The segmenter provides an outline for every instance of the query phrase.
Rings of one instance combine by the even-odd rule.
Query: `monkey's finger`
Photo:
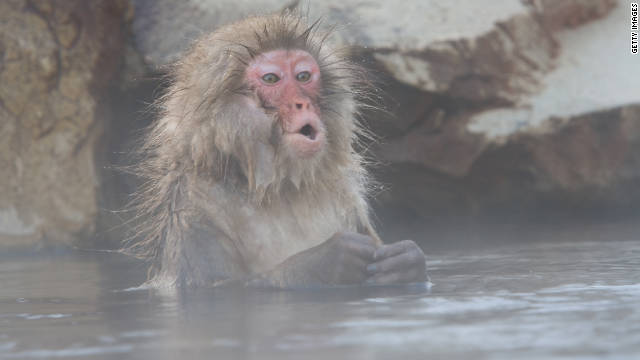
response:
[[[426,269],[425,257],[422,251],[414,251],[405,252],[395,256],[390,257],[380,261],[372,263],[367,266],[367,270],[369,274],[374,275],[380,273],[388,273],[402,271],[408,271],[414,268],[419,268]]]
[[[409,240],[403,240],[398,242],[381,246],[376,251],[374,255],[374,260],[379,260],[395,256],[403,253],[410,252],[416,250],[421,250],[413,241]]]
[[[370,236],[357,233],[351,233],[350,236],[352,239],[362,244],[367,244],[375,247],[375,240]]]
[[[365,281],[369,276],[369,275],[366,270],[367,263],[363,260],[359,259],[361,260],[357,262],[354,262],[350,268],[351,273],[353,277],[357,278],[357,282],[361,283]]]
[[[376,245],[375,241],[372,237],[365,235],[357,233],[351,232],[339,232],[334,234],[330,240],[334,242],[341,243],[354,243],[371,246],[375,247]]]
[[[368,275],[366,271],[367,262],[362,259],[352,255],[347,255],[345,258],[336,275],[339,278],[344,279],[344,282],[352,284],[362,283],[367,279]]]
[[[351,272],[355,272],[360,273],[367,274],[366,268],[368,264],[368,262],[364,259],[358,256],[353,254],[350,254],[345,257],[346,268]]]
[[[344,244],[346,251],[351,254],[367,261],[367,263],[371,262],[374,258],[374,255],[376,250],[375,246],[367,242],[361,242],[352,241]]]

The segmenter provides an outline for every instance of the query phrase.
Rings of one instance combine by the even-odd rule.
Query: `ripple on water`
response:
[[[427,297],[419,300],[425,306],[414,310],[414,314],[437,314],[441,315],[466,313],[473,312],[494,312],[510,310],[515,310],[527,308],[530,304],[528,301],[515,298],[511,298],[491,296],[478,296],[476,297],[470,297],[462,299],[456,299],[437,297]]]
[[[44,349],[22,351],[3,355],[6,359],[13,358],[41,358],[45,359],[52,358],[64,358],[86,356],[90,356],[108,354],[127,353],[132,351],[133,347],[132,345],[117,345],[115,346],[107,346],[85,347],[72,348],[52,350]]]
[[[568,284],[551,288],[541,290],[540,293],[576,293],[593,292],[612,293],[635,296],[640,296],[640,283],[636,284],[623,284],[619,285],[601,284],[596,283],[591,285],[581,284]]]
[[[121,338],[151,338],[161,336],[166,334],[166,331],[150,330],[135,330],[137,331],[132,331],[122,332],[120,335]]]
[[[52,319],[58,319],[70,317],[73,315],[71,314],[62,314],[58,313],[50,314],[32,314],[25,313],[21,314],[16,314],[17,317],[22,318],[28,320]]]

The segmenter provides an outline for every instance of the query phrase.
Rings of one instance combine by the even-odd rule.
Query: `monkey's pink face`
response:
[[[318,64],[310,54],[302,50],[274,50],[262,54],[255,58],[247,67],[246,76],[249,84],[257,93],[263,102],[262,106],[267,109],[272,109],[277,112],[282,122],[284,144],[290,147],[300,156],[306,158],[313,156],[324,147],[326,135],[324,125],[321,120],[317,101],[320,89],[320,74]]]

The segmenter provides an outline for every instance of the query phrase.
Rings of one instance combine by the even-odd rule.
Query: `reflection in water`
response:
[[[431,255],[429,263],[434,287],[410,286],[274,291],[239,289],[209,289],[179,294],[164,294],[151,290],[125,290],[142,282],[145,273],[143,265],[113,254],[88,255],[84,253],[73,257],[3,259],[0,263],[0,358],[132,358],[137,359],[214,358],[280,359],[285,358],[318,358],[381,359],[405,356],[413,358],[479,359],[548,358],[576,359],[609,357],[635,358],[640,352],[640,242],[573,242],[561,244],[542,244],[502,247],[489,250],[450,251]]]

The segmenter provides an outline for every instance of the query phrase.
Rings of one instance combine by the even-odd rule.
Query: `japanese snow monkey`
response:
[[[362,129],[357,121],[359,106],[358,100],[373,90],[365,87],[364,72],[325,43],[326,35],[290,11],[275,15],[249,18],[226,26],[199,39],[171,70],[171,83],[165,95],[158,101],[159,117],[150,128],[141,148],[142,159],[138,170],[145,179],[138,206],[139,215],[146,219],[140,229],[141,240],[128,246],[130,250],[151,260],[149,285],[161,287],[206,287],[232,284],[279,288],[290,288],[338,285],[411,283],[427,281],[425,257],[421,249],[411,240],[384,245],[370,222],[367,200],[367,177],[362,158],[354,148]]]

